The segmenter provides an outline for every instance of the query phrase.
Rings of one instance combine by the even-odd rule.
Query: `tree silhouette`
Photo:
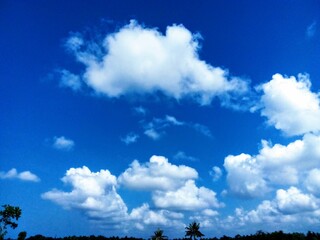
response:
[[[201,233],[199,229],[200,229],[200,223],[198,223],[194,221],[195,222],[190,223],[188,227],[185,227],[186,231],[185,237],[186,235],[186,237],[190,237],[190,239],[194,239],[194,240],[198,238],[199,236],[200,238],[205,235]]]
[[[155,234],[151,237],[152,239],[153,240],[163,240],[168,239],[168,237],[163,235],[163,230],[162,230],[158,228],[154,233]]]
[[[18,238],[17,240],[25,240],[27,235],[27,232],[25,231],[23,231],[19,233]]]
[[[21,209],[18,207],[16,207],[8,205],[3,205],[4,210],[1,210],[0,213],[0,240],[3,240],[7,232],[7,226],[9,226],[14,229],[19,225],[13,220],[17,220],[16,221],[20,218],[21,214]]]

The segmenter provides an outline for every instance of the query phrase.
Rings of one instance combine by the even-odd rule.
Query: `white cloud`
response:
[[[223,174],[221,169],[218,167],[216,166],[215,165],[209,173],[212,177],[213,181],[217,181],[221,178]]]
[[[121,141],[125,143],[127,145],[134,143],[138,140],[139,136],[139,135],[134,133],[130,133],[125,136],[126,137],[121,138]]]
[[[315,191],[317,182],[311,183],[311,179],[315,179],[313,171],[319,166],[320,152],[320,136],[312,134],[305,134],[301,140],[297,140],[287,145],[276,144],[272,146],[271,144],[265,141],[262,141],[262,147],[260,150],[258,155],[254,156],[247,154],[242,154],[235,156],[231,155],[225,158],[224,166],[227,172],[227,180],[231,191],[236,194],[248,197],[252,197],[261,196],[275,186],[297,186],[302,183],[304,183],[307,177],[306,186]]]
[[[309,172],[307,177],[305,181],[305,185],[308,190],[309,191],[313,194],[317,196],[320,196],[320,169],[318,168],[314,168],[316,169],[313,169]]]
[[[203,187],[198,188],[195,184],[194,180],[187,180],[184,185],[178,189],[171,190],[167,191],[155,191],[152,198],[156,206],[160,208],[176,209],[181,210],[186,210],[193,211],[201,209],[205,209],[213,207],[218,208],[224,205],[220,204],[216,198],[216,193],[211,190],[207,188]]]
[[[68,151],[73,149],[75,144],[73,140],[65,138],[66,137],[62,136],[60,137],[54,137],[53,140],[53,147],[56,149],[60,150],[64,150]]]
[[[281,229],[284,230],[289,227],[289,229],[294,229],[299,232],[298,228],[306,224],[310,227],[310,226],[319,224],[318,216],[319,214],[318,206],[319,200],[312,195],[303,193],[295,187],[291,187],[287,190],[281,189],[277,190],[276,197],[272,200],[264,200],[254,210],[247,211],[242,208],[236,208],[234,216],[230,216],[220,221],[221,226],[229,225],[228,228],[238,228],[243,230],[246,226],[250,226],[251,230],[253,228],[261,229],[261,227],[265,230],[272,231]]]
[[[200,47],[198,41],[198,34],[193,34],[182,25],[168,26],[164,35],[156,29],[147,28],[140,25],[135,21],[131,21],[130,24],[123,27],[117,32],[107,35],[104,40],[102,45],[92,41],[87,43],[79,34],[70,38],[66,45],[75,55],[78,61],[84,64],[86,68],[82,77],[87,85],[96,91],[109,97],[117,97],[129,94],[150,94],[160,91],[165,95],[177,99],[188,98],[192,98],[201,104],[210,104],[213,98],[217,96],[227,100],[229,95],[234,97],[246,93],[248,90],[247,82],[237,77],[232,77],[227,70],[218,67],[214,67],[199,59],[198,52]],[[225,105],[229,105],[226,101]]]
[[[276,201],[278,209],[283,213],[289,214],[300,213],[306,211],[312,211],[317,209],[318,208],[318,204],[316,198],[309,194],[305,194],[301,193],[301,191],[295,187],[290,187],[287,191],[282,189],[277,190],[276,197]]]
[[[198,176],[197,172],[193,169],[189,167],[181,165],[180,166],[172,165],[166,158],[159,156],[152,156],[147,164],[140,165],[138,161],[133,161],[130,167],[117,178],[107,170],[101,170],[97,172],[92,172],[88,167],[76,168],[70,168],[62,179],[62,183],[72,188],[68,191],[53,189],[42,194],[42,198],[49,200],[67,209],[80,211],[94,224],[105,229],[116,229],[121,228],[127,232],[139,230],[148,231],[159,226],[166,228],[180,229],[184,227],[186,217],[183,211],[201,211],[208,217],[216,216],[218,213],[211,209],[224,206],[216,198],[216,193],[206,187],[197,187],[194,181]],[[134,207],[129,214],[126,204],[116,190],[122,187],[127,187],[133,190],[137,190],[150,191],[153,201],[153,208],[150,208],[149,203],[144,203],[139,207]]]
[[[129,168],[119,176],[118,181],[119,184],[128,188],[145,191],[151,191],[152,199],[156,207],[160,209],[189,210],[187,211],[201,210],[213,207],[220,207],[224,205],[217,200],[215,192],[205,187],[197,187],[194,180],[198,178],[198,172],[192,168],[182,165],[177,166],[170,163],[168,161],[165,157],[159,156],[152,156],[149,162],[142,165],[137,161],[133,161]]]
[[[40,178],[34,174],[29,171],[24,171],[20,173],[19,174],[15,168],[13,168],[7,172],[0,172],[0,179],[19,179],[23,181],[39,182],[40,180]]]
[[[183,226],[183,224],[182,220],[185,216],[181,213],[165,210],[151,210],[148,204],[144,204],[140,207],[136,208],[134,208],[130,214],[130,219],[137,225],[136,227],[141,230],[144,230],[144,226],[148,226],[149,225],[158,227],[159,225],[164,227],[171,226],[171,227],[176,226]]]
[[[111,228],[120,225],[127,217],[127,207],[116,190],[117,179],[107,170],[101,170],[98,172],[91,172],[89,168],[84,166],[81,168],[70,168],[62,179],[65,184],[71,186],[71,191],[67,192],[55,189],[42,194],[42,198],[50,200],[58,204],[67,209],[77,209],[85,213],[90,220],[96,221],[105,226],[109,223]]]
[[[168,161],[165,157],[159,156],[152,156],[149,162],[142,165],[136,160],[131,163],[130,167],[121,174],[118,179],[119,183],[129,188],[141,190],[165,190],[176,189],[180,187],[184,184],[186,180],[191,179],[196,179],[198,175],[197,171],[192,168],[182,165],[177,166],[170,163]]]
[[[241,155],[233,156],[231,155],[225,158],[224,166],[227,172],[227,180],[230,190],[234,193],[240,196],[247,197],[252,197],[263,196],[269,190],[266,182],[263,178],[263,173],[257,164],[256,159],[247,154],[239,154]]]
[[[319,132],[320,128],[320,115],[319,94],[314,93],[310,90],[311,86],[311,83],[308,75],[299,74],[297,80],[294,76],[288,77],[283,76],[280,74],[274,74],[272,80],[260,86],[263,93],[261,100],[262,108],[261,115],[267,117],[269,124],[282,131],[289,136],[304,134],[310,132]]]
[[[214,217],[219,215],[220,214],[216,211],[211,209],[205,209],[201,212],[202,214],[202,215],[210,217]]]

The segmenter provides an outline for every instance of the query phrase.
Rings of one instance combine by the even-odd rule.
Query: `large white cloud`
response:
[[[29,171],[25,171],[18,173],[18,171],[14,168],[13,168],[7,172],[0,172],[0,179],[19,179],[23,181],[39,182],[40,180],[40,178],[36,175],[32,173]]]
[[[157,226],[157,227],[161,226],[165,227],[170,226],[172,227],[177,226],[183,227],[183,221],[184,215],[181,213],[171,211],[167,210],[151,210],[149,204],[144,204],[141,206],[133,209],[131,213],[130,214],[130,220],[134,221],[136,227],[141,230],[145,230],[145,226]]]
[[[137,161],[134,161],[128,169],[118,177],[119,184],[135,190],[151,191],[152,199],[155,206],[160,209],[181,210],[192,211],[213,208],[217,208],[224,205],[217,200],[215,192],[205,187],[197,187],[194,180],[198,178],[198,172],[192,168],[182,165],[177,166],[172,164],[163,156],[152,156],[149,162],[142,165]]]
[[[261,196],[273,187],[278,185],[287,186],[296,186],[305,182],[307,175],[309,180],[306,183],[310,189],[316,190],[317,182],[311,182],[310,180],[315,178],[313,173],[311,172],[319,166],[320,158],[320,136],[312,134],[305,134],[301,140],[297,140],[285,146],[285,145],[278,144],[272,145],[266,141],[262,141],[262,147],[258,155],[254,156],[247,154],[242,154],[235,156],[231,155],[225,158],[224,166],[227,172],[227,180],[231,191],[236,194],[249,197]]]
[[[90,220],[98,221],[100,224],[107,225],[110,223],[110,227],[116,227],[128,217],[127,212],[127,207],[116,190],[116,177],[111,174],[108,170],[102,170],[98,172],[91,172],[90,169],[85,166],[81,168],[72,168],[68,170],[62,180],[66,184],[71,186],[71,191],[67,192],[55,189],[42,194],[42,198],[50,200],[58,204],[67,209],[77,209],[82,211],[87,215]]]
[[[179,165],[179,166],[171,164],[165,157],[161,156],[152,156],[149,162],[141,165],[137,160],[133,161],[128,169],[120,175],[118,179],[119,183],[129,188],[141,190],[167,190],[176,189],[182,186],[189,179],[196,179],[198,175],[197,171],[194,169],[184,165]]]
[[[156,191],[153,195],[153,200],[156,206],[160,208],[176,209],[181,210],[193,210],[191,211],[202,209],[217,208],[223,206],[221,203],[219,203],[216,197],[216,193],[211,190],[207,188],[203,187],[198,188],[195,184],[194,180],[189,180],[185,182],[185,185],[178,189],[169,191]]]
[[[82,78],[88,86],[94,89],[97,93],[101,93],[111,97],[117,97],[128,94],[150,94],[159,91],[168,96],[178,99],[189,97],[193,98],[201,104],[209,104],[214,97],[218,96],[222,97],[228,101],[224,105],[230,104],[230,99],[247,91],[248,87],[247,82],[237,77],[231,77],[227,70],[218,67],[214,67],[199,59],[198,52],[199,48],[198,38],[198,34],[193,34],[182,25],[168,26],[164,35],[156,29],[147,28],[140,25],[135,21],[132,21],[115,33],[106,36],[101,46],[95,42],[86,42],[79,34],[71,37],[67,43],[67,47],[74,52],[78,61],[82,62],[86,68]]]
[[[221,221],[222,224],[228,223],[232,227],[239,227],[244,228],[244,226],[258,227],[262,227],[266,230],[272,231],[281,229],[283,230],[290,226],[289,228],[296,227],[300,227],[305,224],[311,226],[319,223],[319,199],[316,199],[313,195],[304,193],[296,187],[291,187],[287,190],[281,189],[277,190],[275,198],[271,200],[265,200],[261,203],[255,209],[247,211],[241,208],[236,208],[234,216],[230,216],[226,219]],[[295,228],[296,232],[299,229]]]
[[[305,194],[295,187],[291,187],[287,190],[279,189],[276,194],[276,203],[278,208],[282,213],[289,214],[299,213],[307,211],[312,211],[317,209],[318,207],[318,201],[313,195],[309,194]]]
[[[239,154],[241,155],[233,156],[231,155],[225,158],[224,166],[227,172],[227,179],[229,186],[230,190],[234,193],[240,196],[247,197],[255,197],[260,196],[267,192],[268,188],[266,182],[263,177],[263,173],[260,168],[260,167],[255,158],[247,154]]]
[[[319,197],[320,195],[320,170],[319,168],[315,168],[310,171],[305,181],[305,185],[308,190],[309,191],[313,194]]]
[[[66,209],[77,210],[81,211],[89,220],[94,222],[98,226],[111,229],[120,227],[128,231],[136,229],[143,230],[160,226],[183,227],[185,219],[184,212],[205,211],[208,215],[215,213],[212,209],[224,206],[216,199],[216,193],[208,188],[196,186],[195,181],[198,177],[197,171],[190,167],[182,165],[177,166],[172,164],[163,156],[152,156],[149,162],[141,164],[136,160],[117,178],[107,170],[101,170],[97,172],[92,172],[88,167],[84,166],[81,168],[70,168],[62,179],[63,183],[71,188],[70,192],[56,189],[51,190],[42,194],[42,198],[50,200]],[[132,190],[149,192],[152,199],[152,209],[148,203],[144,203],[139,207],[135,207],[129,212],[127,206],[116,190],[123,187],[129,188]]]
[[[311,83],[308,75],[299,74],[298,78],[282,76],[281,74],[275,74],[270,81],[260,86],[263,93],[261,100],[262,108],[261,115],[267,117],[269,124],[289,135],[299,135],[311,132],[319,132],[320,128],[320,105],[319,94],[315,93],[311,91]]]

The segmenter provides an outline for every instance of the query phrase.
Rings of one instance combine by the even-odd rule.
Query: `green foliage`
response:
[[[0,211],[0,240],[3,240],[5,235],[7,234],[7,228],[8,226],[14,229],[18,226],[18,225],[16,221],[20,218],[21,214],[21,210],[19,207],[15,207],[7,204],[2,206],[3,208],[4,209]]]
[[[163,235],[163,230],[162,230],[158,228],[154,233],[155,234],[151,237],[152,239],[153,240],[163,240],[168,239],[168,237]]]
[[[205,235],[201,233],[199,229],[200,229],[200,224],[201,223],[193,222],[189,224],[189,226],[184,229],[186,229],[186,233],[185,235],[186,237],[190,237],[191,240],[193,238],[194,240],[199,237],[201,238],[201,237]]]

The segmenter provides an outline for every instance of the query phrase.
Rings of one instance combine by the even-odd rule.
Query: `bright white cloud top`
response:
[[[77,209],[83,212],[92,220],[96,219],[102,221],[104,225],[110,223],[111,225],[116,223],[119,224],[127,217],[127,208],[121,197],[119,195],[116,190],[116,177],[111,174],[108,170],[102,170],[98,172],[91,172],[90,169],[85,166],[81,168],[72,168],[68,170],[62,180],[66,184],[70,185],[72,188],[71,192],[66,192],[55,189],[42,194],[42,198],[50,200],[58,204],[67,209]]]
[[[42,194],[42,198],[52,201],[69,210],[75,209],[84,213],[89,219],[106,228],[115,228],[124,227],[129,229],[133,226],[138,229],[143,230],[147,225],[157,226],[158,224],[162,225],[173,224],[173,226],[183,226],[182,220],[184,217],[183,211],[193,211],[202,210],[211,212],[213,208],[219,208],[225,206],[217,200],[215,192],[205,187],[197,187],[194,179],[198,178],[198,173],[192,168],[182,165],[179,166],[171,164],[164,156],[152,156],[149,162],[142,165],[136,160],[117,178],[107,170],[101,170],[98,172],[93,172],[87,167],[69,169],[61,180],[72,188],[70,192],[53,189]],[[117,191],[118,187],[123,187],[132,189],[136,191],[148,191],[152,196],[153,203],[157,210],[151,210],[148,203],[143,203],[142,206],[132,209],[130,213],[125,203]]]
[[[177,99],[188,98],[192,98],[201,104],[206,105],[210,103],[214,97],[218,97],[230,99],[232,95],[242,95],[248,91],[248,87],[247,82],[238,77],[230,76],[228,71],[219,67],[214,67],[204,61],[199,59],[198,55],[198,51],[200,47],[198,42],[199,34],[193,34],[182,25],[178,25],[168,26],[164,35],[156,29],[148,28],[139,25],[136,21],[132,20],[129,24],[123,27],[118,31],[105,37],[102,47],[94,43],[87,43],[81,36],[77,35],[70,38],[67,43],[67,47],[73,51],[78,61],[84,64],[86,68],[82,78],[87,85],[92,88],[98,93],[104,94],[110,97],[117,97],[129,94],[152,94],[158,91],[169,97]],[[74,75],[69,82],[65,81],[65,75],[64,73],[62,81],[74,89],[76,81]],[[96,46],[93,50],[91,46]],[[98,57],[97,52],[101,54]]]
[[[267,117],[269,124],[282,131],[286,134],[291,136],[304,134],[310,132],[319,132],[320,128],[320,103],[319,94],[311,92],[311,82],[308,75],[299,74],[297,79],[294,77],[285,77],[280,74],[275,74],[271,81],[262,85],[261,87],[263,94],[261,98],[261,102],[263,106],[261,113],[261,115]]]

